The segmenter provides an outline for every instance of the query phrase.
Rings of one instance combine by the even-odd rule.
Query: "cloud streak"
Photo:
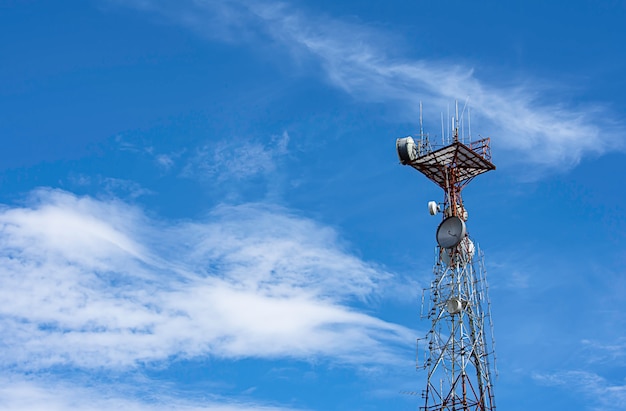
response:
[[[55,411],[77,409],[88,411],[95,411],[119,409],[131,411],[162,411],[169,410],[192,411],[286,411],[290,408],[283,408],[267,405],[232,401],[221,398],[205,398],[201,401],[190,399],[183,400],[170,397],[156,390],[151,401],[134,399],[129,395],[120,395],[128,392],[129,388],[118,385],[114,387],[102,385],[97,388],[77,386],[67,383],[62,383],[13,377],[0,379],[0,409],[4,411]]]
[[[510,152],[508,161],[529,163],[542,168],[567,168],[575,165],[586,155],[599,155],[608,151],[624,148],[624,143],[616,131],[621,125],[611,119],[610,113],[600,105],[573,106],[562,103],[548,103],[549,98],[558,101],[559,87],[548,87],[535,81],[521,80],[514,86],[498,86],[479,79],[474,68],[447,61],[437,61],[428,59],[412,60],[392,56],[388,51],[398,49],[393,46],[388,33],[376,31],[362,24],[349,23],[328,17],[304,13],[285,3],[264,1],[183,1],[172,7],[171,2],[156,0],[129,1],[124,4],[161,14],[208,38],[231,42],[270,43],[288,50],[296,60],[311,58],[318,62],[329,82],[359,99],[394,105],[407,121],[416,119],[420,100],[430,108],[426,116],[439,119],[438,109],[445,107],[452,101],[469,96],[475,113],[480,114],[482,129],[490,131],[498,147]]]
[[[281,209],[254,204],[235,207],[221,206],[203,221],[176,223],[148,219],[140,210],[117,201],[100,201],[55,190],[39,190],[21,207],[5,207],[0,213],[0,296],[4,303],[0,310],[3,349],[0,360],[5,367],[40,369],[55,366],[126,368],[142,363],[166,362],[173,358],[208,356],[219,358],[275,358],[324,359],[344,363],[388,364],[397,362],[403,345],[412,338],[411,330],[353,310],[350,305],[369,299],[392,275],[348,253],[332,230]]]
[[[227,181],[240,181],[256,177],[267,177],[275,173],[281,158],[288,154],[289,135],[286,131],[280,136],[274,136],[269,143],[265,144],[242,138],[234,138],[220,141],[214,144],[208,144],[196,149],[194,154],[188,159],[180,174],[184,177],[206,180],[212,180],[217,183],[223,183]]]
[[[563,372],[546,374],[535,374],[533,379],[545,385],[566,387],[570,391],[574,389],[593,400],[592,403],[596,405],[589,407],[590,410],[621,410],[626,402],[626,385],[616,385],[612,384],[604,378],[595,373],[586,371],[567,371]]]

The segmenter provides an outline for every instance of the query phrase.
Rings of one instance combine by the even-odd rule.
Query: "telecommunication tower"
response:
[[[417,368],[427,370],[426,388],[421,392],[425,404],[419,410],[428,411],[457,411],[461,410],[490,411],[495,410],[492,374],[495,369],[495,347],[483,254],[468,235],[466,224],[468,213],[462,200],[462,190],[477,176],[496,168],[491,161],[490,139],[486,137],[472,142],[470,136],[459,135],[458,103],[456,107],[456,115],[451,122],[453,132],[448,134],[447,140],[443,135],[443,123],[441,144],[433,144],[423,130],[420,103],[420,138],[408,137],[397,139],[396,148],[401,164],[411,166],[444,190],[443,203],[429,202],[428,208],[431,215],[442,214],[442,221],[436,230],[436,262],[433,269],[434,277],[422,296],[422,318],[430,319],[430,331],[417,344]]]

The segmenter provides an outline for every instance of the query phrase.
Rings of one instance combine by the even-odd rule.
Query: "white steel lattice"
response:
[[[425,315],[431,322],[431,329],[424,340],[425,344],[422,364],[417,364],[428,371],[426,388],[422,394],[426,403],[420,410],[495,410],[493,393],[491,365],[495,365],[494,344],[485,270],[482,251],[474,252],[474,244],[467,238],[453,249],[437,248],[437,261],[434,267],[434,278],[428,291],[429,298],[424,305]]]

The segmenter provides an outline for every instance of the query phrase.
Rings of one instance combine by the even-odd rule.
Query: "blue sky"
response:
[[[429,326],[419,319],[421,291],[431,277],[438,219],[428,216],[426,202],[442,198],[438,188],[413,170],[398,163],[394,139],[419,132],[419,102],[423,101],[425,128],[433,136],[442,134],[440,120],[456,99],[471,106],[472,135],[490,136],[496,171],[477,178],[464,193],[470,233],[483,249],[489,276],[497,355],[496,405],[506,410],[621,410],[626,402],[625,264],[626,214],[622,165],[625,157],[626,67],[626,5],[623,1],[525,2],[322,1],[94,0],[45,2],[0,1],[0,137],[0,260],[0,368],[0,409],[5,410],[371,410],[416,410],[422,398],[405,393],[421,391],[426,375],[415,371],[415,341]]]

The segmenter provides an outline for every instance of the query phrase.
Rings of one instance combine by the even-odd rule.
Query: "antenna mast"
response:
[[[430,202],[428,206],[431,216],[442,212],[442,221],[437,230],[436,262],[430,287],[424,290],[431,296],[421,311],[430,322],[430,329],[425,338],[417,341],[427,341],[422,357],[425,361],[417,367],[427,371],[426,388],[421,392],[425,402],[422,411],[495,411],[495,406],[491,373],[495,368],[495,348],[483,255],[468,235],[466,224],[468,217],[462,198],[462,191],[476,176],[495,169],[491,162],[490,139],[486,138],[465,144],[459,140],[459,123],[458,102],[455,102],[455,117],[450,123],[454,128],[451,142],[443,139],[443,146],[424,146],[420,103],[420,140],[418,146],[411,136],[397,139],[396,147],[401,164],[411,166],[444,190],[443,203]]]

